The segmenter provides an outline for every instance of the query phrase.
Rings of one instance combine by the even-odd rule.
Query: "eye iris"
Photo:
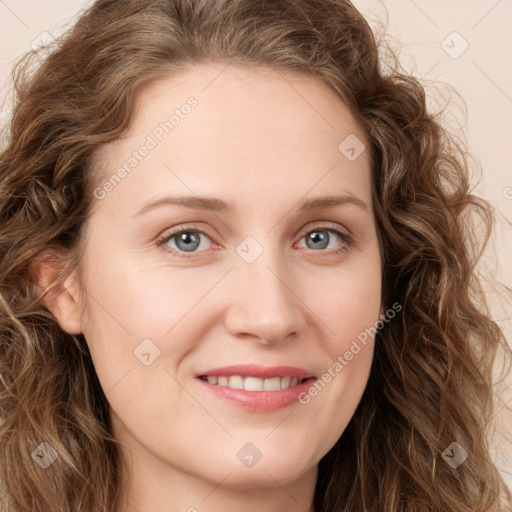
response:
[[[200,244],[200,237],[198,232],[192,231],[184,231],[173,236],[172,238],[176,239],[176,245],[180,251],[192,252],[196,250]],[[320,230],[311,231],[306,237],[307,241],[306,244],[309,248],[316,249],[324,249],[328,246],[330,239],[329,230],[319,229]],[[312,240],[312,244],[308,242]]]
[[[320,231],[312,231],[309,236],[308,238],[313,241],[314,244],[316,244],[320,241],[320,248],[317,244],[309,248],[318,248],[322,249],[326,247],[328,245],[329,241],[329,234],[325,231]]]
[[[176,236],[176,245],[180,250],[184,250],[190,252],[198,248],[200,242],[198,234],[193,232],[184,232]],[[180,246],[181,242],[185,243],[185,246]]]

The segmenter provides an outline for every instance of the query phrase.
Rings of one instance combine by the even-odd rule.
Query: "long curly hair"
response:
[[[333,448],[320,461],[314,500],[315,512],[491,512],[511,503],[511,494],[493,461],[489,434],[495,412],[493,370],[498,353],[511,356],[503,333],[492,319],[475,269],[496,221],[489,203],[471,193],[469,155],[462,142],[443,128],[440,115],[427,112],[425,87],[402,69],[389,47],[385,66],[381,51],[388,43],[378,40],[367,21],[348,0],[99,0],[81,14],[75,24],[50,47],[42,60],[35,49],[19,61],[14,71],[15,103],[0,160],[0,473],[4,512],[32,512],[36,510],[117,512],[121,487],[120,450],[111,430],[108,401],[100,385],[83,335],[64,333],[43,300],[80,264],[85,229],[94,204],[94,191],[102,179],[95,173],[93,158],[100,146],[122,136],[130,126],[137,96],[144,87],[159,79],[207,62],[269,67],[309,74],[330,86],[360,120],[370,143],[373,202],[383,263],[383,307],[399,302],[402,314],[379,330],[368,384],[353,418]],[[43,288],[34,283],[33,264],[44,254],[66,254],[67,267]],[[42,472],[32,453],[46,441],[58,455],[58,460]],[[467,459],[455,469],[442,456],[454,441],[467,452]]]

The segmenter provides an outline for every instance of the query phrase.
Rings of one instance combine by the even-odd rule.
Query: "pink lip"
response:
[[[197,381],[216,397],[227,401],[245,410],[255,412],[268,412],[280,409],[296,403],[300,394],[307,391],[315,380],[312,374],[302,369],[288,366],[265,367],[250,365],[239,365],[209,370],[197,375]],[[306,379],[302,383],[287,389],[272,391],[247,391],[211,384],[199,378],[201,376],[233,376],[231,375],[252,376],[262,378],[284,377],[285,376],[296,377],[300,380]]]
[[[296,377],[299,379],[304,379],[315,376],[312,373],[300,368],[288,366],[282,366],[266,367],[255,365],[234,365],[225,367],[208,370],[204,372],[196,374],[198,376],[228,376],[239,375],[243,377],[251,376],[265,379],[266,378],[283,377],[287,376]]]

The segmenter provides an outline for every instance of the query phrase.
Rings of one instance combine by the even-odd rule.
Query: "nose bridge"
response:
[[[267,343],[276,342],[290,334],[300,330],[304,322],[300,307],[300,302],[293,293],[294,285],[290,277],[285,254],[282,247],[278,247],[274,234],[268,232],[266,236],[260,235],[257,240],[253,237],[247,237],[236,247],[235,264],[227,323],[228,329],[234,334],[252,334],[259,337]]]

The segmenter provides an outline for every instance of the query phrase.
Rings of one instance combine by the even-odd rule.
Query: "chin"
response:
[[[200,468],[204,479],[217,483],[224,480],[223,487],[230,487],[234,489],[253,489],[265,487],[274,487],[278,485],[284,486],[296,481],[315,468],[316,462],[306,460],[303,452],[292,454],[283,450],[272,450],[267,456],[263,453],[260,459],[251,466],[247,466],[236,457],[222,458],[222,460],[211,460],[208,468]]]

